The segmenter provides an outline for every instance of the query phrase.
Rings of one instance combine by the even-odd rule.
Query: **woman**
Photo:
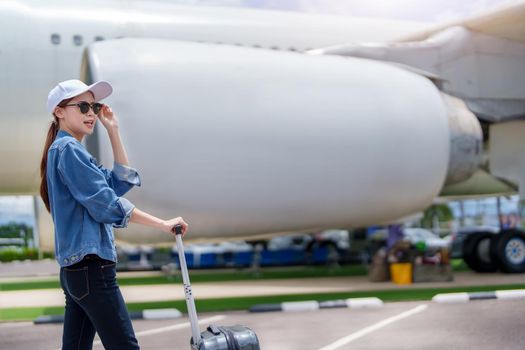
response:
[[[113,227],[123,228],[132,222],[157,228],[170,234],[175,225],[180,224],[184,235],[189,227],[181,217],[163,220],[143,212],[122,196],[134,186],[141,186],[140,177],[135,169],[129,166],[128,158],[120,137],[118,118],[109,106],[97,102],[112,94],[112,87],[108,82],[100,81],[89,86],[78,80],[68,80],[60,83],[49,92],[47,106],[54,119],[49,129],[41,163],[41,180],[40,192],[47,209],[51,213],[55,228],[55,255],[60,267],[60,282],[65,295],[65,316],[63,332],[63,349],[91,349],[96,331],[106,349],[139,349],[128,312],[117,283],[115,266],[117,259],[114,241]],[[113,149],[114,165],[111,171],[98,164],[81,143],[84,136],[92,134],[98,118],[106,129]]]

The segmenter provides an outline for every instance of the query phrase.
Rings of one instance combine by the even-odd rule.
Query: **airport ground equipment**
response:
[[[490,272],[501,271],[507,273],[525,273],[525,232],[520,229],[504,229],[498,233],[485,230],[476,231],[472,232],[464,239],[462,247],[462,256],[466,264],[473,270],[477,272]]]
[[[462,250],[463,250],[462,257],[468,267],[477,272],[496,272],[498,268],[495,262],[491,259],[490,252],[490,247],[492,238],[496,234],[486,231],[479,231],[471,234],[464,239]]]
[[[498,267],[502,272],[511,273],[521,273],[525,272],[525,232],[518,229],[509,229],[501,231],[501,233],[493,237],[490,246],[490,256],[493,261],[495,261]]]
[[[259,342],[257,336],[254,331],[247,327],[239,325],[229,326],[223,326],[209,325],[206,330],[200,333],[198,324],[198,320],[187,267],[182,240],[182,225],[177,225],[172,229],[176,235],[176,241],[179,254],[179,259],[183,280],[185,296],[191,327],[192,337],[190,342],[192,350],[260,350]]]

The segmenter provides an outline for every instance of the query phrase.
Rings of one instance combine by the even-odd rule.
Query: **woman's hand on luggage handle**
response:
[[[170,233],[174,235],[175,235],[175,231],[174,228],[177,224],[182,226],[182,238],[185,235],[188,228],[188,224],[181,218],[183,217],[177,217],[169,220],[165,220],[164,223],[162,231]]]

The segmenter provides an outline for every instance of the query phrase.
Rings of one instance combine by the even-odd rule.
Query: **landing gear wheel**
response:
[[[525,272],[525,233],[518,230],[512,229],[508,230],[502,231],[492,243],[490,249],[491,257],[502,271],[508,273],[521,273]]]
[[[478,232],[469,235],[465,240],[463,246],[463,258],[468,267],[477,272],[493,272],[497,271],[497,266],[492,259],[490,254],[491,242],[495,235],[489,232]]]

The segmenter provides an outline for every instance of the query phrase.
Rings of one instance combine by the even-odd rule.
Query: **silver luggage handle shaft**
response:
[[[186,303],[192,331],[193,341],[196,347],[197,348],[201,338],[198,323],[198,319],[194,300],[191,287],[187,266],[184,251],[182,239],[182,225],[176,225],[171,231],[175,233],[179,259],[183,280]]]

